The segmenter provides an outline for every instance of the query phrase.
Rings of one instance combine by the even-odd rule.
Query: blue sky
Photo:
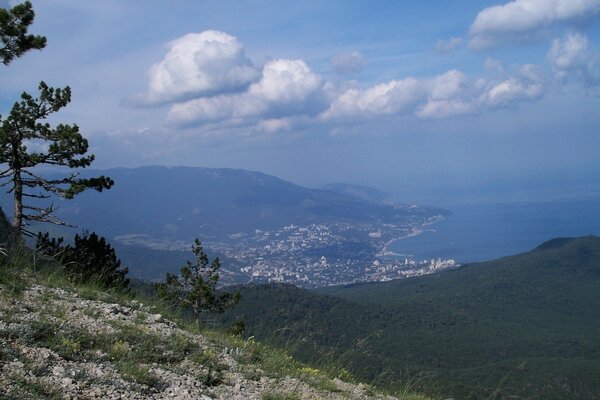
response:
[[[517,192],[544,184],[562,190],[576,181],[594,181],[600,170],[600,0],[432,1],[300,1],[109,1],[47,0],[33,2],[37,15],[31,31],[48,37],[47,49],[29,53],[2,70],[0,77],[0,112],[4,115],[23,90],[34,93],[40,79],[53,86],[71,85],[74,101],[51,121],[78,123],[97,157],[95,167],[134,166],[154,164],[257,169],[310,187],[340,181],[371,185],[404,194],[408,199],[426,198],[443,204],[443,193],[450,190],[490,190],[506,186]]]

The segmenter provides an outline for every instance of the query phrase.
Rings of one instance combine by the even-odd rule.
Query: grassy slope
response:
[[[306,398],[355,398],[357,393],[365,393],[358,398],[385,398],[371,387],[342,383],[335,378],[353,379],[351,375],[338,365],[323,364],[324,369],[314,369],[291,358],[286,350],[281,350],[219,331],[203,329],[198,331],[197,325],[164,307],[161,303],[150,298],[104,290],[92,284],[78,285],[68,282],[59,266],[42,259],[33,264],[29,251],[10,251],[8,257],[0,256],[0,343],[0,370],[3,363],[22,361],[32,374],[22,377],[3,375],[0,395],[10,386],[22,394],[14,398],[41,398],[60,397],[61,388],[50,385],[46,375],[50,367],[34,366],[26,353],[18,354],[18,347],[29,346],[39,349],[47,348],[56,353],[52,362],[98,362],[102,367],[119,372],[115,379],[130,381],[138,394],[161,392],[164,381],[152,371],[161,370],[178,372],[190,362],[197,366],[199,383],[218,392],[218,385],[227,384],[212,380],[211,370],[221,374],[217,354],[224,352],[233,355],[239,366],[228,372],[226,367],[221,375],[241,373],[246,382],[259,380],[261,385],[266,378],[267,386],[260,399],[283,400],[298,400]],[[171,332],[168,340],[149,333],[144,321],[157,312],[176,322],[180,330]],[[112,307],[111,303],[120,304],[132,314],[123,321],[103,320],[98,309]],[[112,333],[92,332],[79,326],[86,319],[100,318],[95,324],[112,326]],[[92,308],[77,310],[82,304],[69,303],[69,298],[96,300]],[[398,397],[403,400],[428,400],[424,397],[405,392]],[[25,309],[18,304],[23,304],[40,314],[31,319]],[[75,310],[84,314],[71,321],[69,315]],[[91,378],[83,376],[78,378],[84,387]],[[14,326],[31,334],[14,334]],[[104,356],[99,358],[98,353],[108,353],[111,357],[109,362]],[[33,298],[42,303],[26,305]],[[224,394],[238,389],[225,388]],[[194,345],[198,341],[205,344],[200,347]],[[202,373],[208,368],[208,375]]]
[[[298,356],[308,361],[316,351],[330,351],[345,359],[353,372],[366,379],[377,378],[391,385],[404,383],[431,388],[431,382],[438,382],[445,391],[462,398],[506,398],[513,395],[529,398],[559,399],[570,398],[590,399],[600,396],[600,285],[600,238],[586,237],[573,240],[557,240],[546,243],[534,251],[489,262],[470,265],[458,270],[431,276],[391,282],[322,290],[320,294],[277,286],[269,288],[247,288],[242,292],[243,304],[234,312],[246,318],[254,333],[281,341],[297,335],[305,344],[297,349]],[[283,328],[284,336],[272,334]]]

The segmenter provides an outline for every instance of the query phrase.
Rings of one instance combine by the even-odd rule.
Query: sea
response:
[[[560,237],[572,237],[588,235],[600,235],[600,195],[576,199],[513,201],[500,202],[490,201],[470,201],[463,203],[455,203],[446,208],[452,213],[444,220],[423,228],[423,232],[419,235],[395,241],[388,246],[389,250],[406,257],[421,261],[431,259],[453,259],[462,264],[494,259],[531,250],[549,239]]]

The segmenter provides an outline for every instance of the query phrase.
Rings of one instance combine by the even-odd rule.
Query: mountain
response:
[[[301,338],[303,345],[295,349],[297,356],[308,361],[316,354],[331,352],[346,360],[348,368],[365,379],[383,379],[391,386],[409,382],[423,390],[444,388],[444,393],[463,399],[541,398],[546,399],[591,399],[600,397],[600,237],[586,237],[556,239],[542,244],[532,251],[488,262],[467,265],[459,269],[438,274],[382,283],[371,283],[321,289],[312,291],[275,285],[242,288],[242,304],[227,319],[237,316],[246,319],[250,334],[284,344],[293,337]]]
[[[328,184],[322,187],[323,190],[331,191],[336,193],[355,198],[360,200],[374,202],[383,202],[390,199],[390,195],[377,189],[366,186],[343,183],[331,183],[333,184]]]
[[[167,271],[174,272],[188,256],[192,240],[199,237],[211,256],[220,256],[228,275],[221,281],[228,284],[254,281],[281,280],[311,286],[373,280],[376,274],[368,269],[389,240],[403,236],[413,228],[442,218],[448,213],[444,210],[370,201],[330,190],[310,189],[262,173],[243,170],[156,166],[130,169],[120,168],[98,171],[83,171],[82,177],[108,175],[115,181],[114,187],[101,193],[86,191],[72,200],[55,201],[60,219],[78,227],[68,232],[47,225],[35,227],[40,230],[51,230],[54,236],[70,236],[81,230],[95,231],[111,241],[134,277],[159,280]],[[380,267],[396,277],[398,268],[387,264]],[[1,204],[11,204],[5,196]]]
[[[104,173],[115,181],[115,187],[101,194],[89,191],[70,201],[61,201],[61,217],[80,226],[89,226],[103,231],[108,237],[132,233],[149,235],[159,238],[189,239],[199,235],[209,237],[283,227],[290,224],[301,225],[334,221],[349,221],[357,223],[373,223],[379,221],[390,223],[403,223],[417,213],[430,213],[427,209],[414,210],[403,207],[373,203],[328,190],[309,189],[262,173],[243,170],[182,167],[161,167],[155,166],[131,169],[119,168],[100,171],[86,171],[86,177]]]

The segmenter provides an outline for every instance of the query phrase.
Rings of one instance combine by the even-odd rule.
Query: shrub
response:
[[[125,276],[129,269],[121,267],[121,262],[117,257],[115,251],[103,236],[101,237],[94,233],[75,236],[73,245],[62,246],[63,238],[50,238],[48,233],[37,235],[36,249],[42,253],[53,257],[63,265],[71,278],[79,282],[92,282],[108,288],[128,289],[129,281]]]

